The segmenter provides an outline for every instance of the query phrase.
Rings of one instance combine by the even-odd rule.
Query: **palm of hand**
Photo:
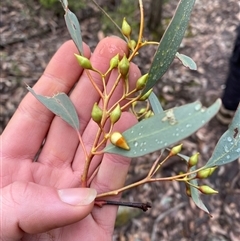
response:
[[[84,155],[75,131],[58,117],[55,117],[29,93],[22,102],[14,116],[2,135],[3,169],[2,187],[10,187],[10,195],[17,204],[9,214],[18,218],[15,224],[22,229],[22,240],[80,240],[97,240],[110,240],[113,229],[117,209],[113,207],[105,207],[101,208],[89,206],[85,211],[86,215],[92,210],[91,214],[84,218],[78,214],[66,213],[56,215],[56,223],[50,223],[44,219],[46,212],[51,213],[51,206],[44,206],[49,201],[47,196],[34,196],[25,192],[29,186],[33,189],[36,184],[51,188],[60,189],[80,187],[80,179],[84,166]],[[60,48],[48,66],[44,74],[34,87],[36,93],[49,96],[57,92],[69,92],[75,84],[75,87],[71,94],[71,98],[77,110],[81,125],[80,132],[87,149],[89,151],[98,126],[91,120],[90,115],[93,104],[99,101],[99,97],[91,85],[86,75],[77,64],[73,54],[78,51],[70,40]],[[121,187],[124,183],[129,164],[129,159],[112,155],[106,154],[102,156],[95,156],[89,172],[90,176],[99,164],[99,169],[89,185],[100,193]],[[92,64],[104,73],[108,68],[110,59],[119,52],[122,54],[127,51],[126,43],[117,38],[107,38],[100,43],[91,57]],[[135,119],[128,113],[123,113],[124,122],[120,121],[115,125],[121,131],[135,123]],[[42,215],[36,217],[35,222],[28,223],[31,218],[24,212],[29,208],[33,210],[30,216],[34,216],[37,210],[42,211]],[[133,65],[130,74],[130,79],[137,79],[140,71]],[[117,71],[109,76],[108,85],[112,85],[116,77]],[[36,162],[32,162],[44,139],[45,142]],[[85,46],[85,57],[90,55],[89,49]],[[99,76],[93,73],[94,79],[100,84]],[[118,98],[121,92],[114,94],[114,98]],[[16,231],[13,226],[16,238],[20,231]],[[9,185],[18,181],[18,185]],[[21,206],[21,210],[16,210],[17,206]],[[70,223],[72,225],[64,226]]]

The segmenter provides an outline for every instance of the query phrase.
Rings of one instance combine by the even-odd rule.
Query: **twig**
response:
[[[151,208],[151,204],[149,202],[145,203],[129,202],[120,201],[106,200],[96,200],[95,202],[95,206],[96,205],[100,207],[104,206],[105,205],[110,205],[125,206],[129,207],[136,208],[140,209],[145,212],[146,211],[150,208]]]

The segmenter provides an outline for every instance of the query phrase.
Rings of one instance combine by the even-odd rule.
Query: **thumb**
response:
[[[91,211],[93,207],[96,194],[96,190],[88,188],[76,188],[56,190],[55,188],[43,186],[29,182],[15,182],[7,186],[2,189],[1,194],[2,212],[4,219],[2,226],[2,230],[3,234],[8,235],[6,238],[19,239],[25,233],[31,233],[29,234],[45,232],[49,230],[71,224],[80,220],[87,216]]]

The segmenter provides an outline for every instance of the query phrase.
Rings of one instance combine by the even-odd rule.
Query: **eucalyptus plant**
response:
[[[76,56],[76,60],[82,68],[84,68],[93,87],[101,98],[102,104],[96,103],[92,106],[91,118],[98,127],[93,144],[89,152],[87,149],[79,131],[81,125],[75,108],[67,94],[63,93],[53,93],[52,97],[41,96],[36,93],[28,86],[28,90],[43,104],[56,115],[60,117],[76,130],[80,144],[85,154],[85,168],[80,178],[82,187],[87,187],[89,169],[94,156],[106,153],[112,153],[127,157],[139,157],[159,150],[167,152],[166,157],[159,156],[153,163],[146,177],[141,180],[118,189],[98,194],[94,204],[100,206],[108,204],[123,205],[129,205],[123,202],[107,201],[103,198],[116,195],[124,191],[149,182],[166,181],[175,181],[184,182],[186,186],[186,193],[200,209],[209,212],[201,200],[199,193],[208,194],[214,194],[218,192],[207,185],[199,185],[197,181],[210,177],[217,167],[232,162],[240,156],[240,107],[236,112],[231,124],[228,129],[222,136],[216,146],[211,157],[204,166],[197,167],[199,152],[189,157],[181,154],[182,144],[176,144],[195,132],[213,117],[219,110],[221,103],[219,99],[208,108],[202,106],[199,101],[170,109],[164,111],[158,99],[152,90],[168,69],[174,58],[178,58],[186,67],[196,70],[197,66],[191,58],[183,54],[177,52],[186,30],[196,0],[180,0],[173,17],[160,42],[143,40],[144,12],[142,0],[139,0],[140,16],[140,23],[138,39],[132,39],[131,26],[124,17],[121,27],[112,20],[124,38],[129,49],[129,54],[122,57],[118,54],[111,59],[108,70],[104,73],[95,68],[89,59],[84,56],[80,26],[76,17],[69,9],[67,0],[60,0],[65,11],[65,19],[68,30],[79,52]],[[159,45],[148,73],[142,75],[136,82],[134,88],[129,85],[129,67],[134,58],[142,48],[150,44]],[[184,173],[168,177],[157,177],[156,174],[165,162],[175,155],[186,162],[186,169]],[[114,124],[121,118],[122,111],[128,109],[139,119],[138,123],[124,132],[113,131]],[[114,84],[109,91],[106,87],[106,76],[117,69],[118,74]],[[120,81],[123,83],[122,94],[117,101],[110,105],[111,99]],[[135,203],[130,204],[145,211],[152,205],[148,203]],[[102,81],[103,91],[96,85],[92,73],[98,74]],[[107,13],[93,0],[96,5],[109,17]],[[96,167],[95,176],[99,168]]]

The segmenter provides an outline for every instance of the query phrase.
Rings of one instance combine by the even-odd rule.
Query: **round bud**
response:
[[[91,116],[94,121],[99,124],[101,123],[103,112],[101,108],[96,104],[98,103],[94,103],[94,105],[92,109]]]
[[[181,152],[182,146],[184,144],[179,144],[181,145],[178,145],[172,148],[170,152],[171,155],[176,155]]]
[[[75,54],[76,57],[79,64],[79,65],[85,69],[92,69],[92,66],[90,60],[85,57],[81,56],[82,55]]]
[[[151,89],[147,91],[144,95],[139,98],[139,101],[143,101],[147,100],[150,95],[151,94],[153,89]]]
[[[198,159],[199,153],[196,153],[190,157],[188,163],[189,167],[193,167],[194,166],[198,163]]]
[[[142,90],[146,85],[148,78],[148,73],[144,75],[139,78],[136,83],[136,90]]]
[[[212,174],[215,170],[217,168],[216,166],[214,167],[208,168],[201,170],[197,172],[196,178],[203,179],[207,178],[212,175]]]
[[[118,104],[111,113],[110,115],[110,119],[112,124],[116,123],[120,118],[121,116],[121,108],[119,104]]]
[[[126,20],[126,18],[123,18],[122,27],[122,31],[123,35],[124,35],[128,38],[130,38],[131,31],[131,27]]]
[[[198,187],[199,191],[200,191],[204,194],[216,194],[219,192],[206,185],[203,185]]]
[[[118,65],[119,73],[124,77],[126,77],[129,71],[129,67],[130,65],[129,61],[126,56],[125,53],[123,57],[121,60]]]
[[[135,40],[130,40],[129,42],[128,40],[128,45],[129,49],[134,50],[136,46],[136,44],[137,44]]]
[[[117,67],[119,62],[119,54],[115,55],[110,61],[110,69],[113,69]]]
[[[153,114],[152,110],[148,110],[144,116],[144,120],[145,119],[149,118],[153,116]]]
[[[113,132],[110,137],[110,140],[112,144],[122,149],[129,150],[130,150],[130,148],[127,143],[125,139],[121,133],[119,132]]]
[[[187,183],[186,186],[186,193],[190,198],[191,196],[191,190],[189,185]]]

